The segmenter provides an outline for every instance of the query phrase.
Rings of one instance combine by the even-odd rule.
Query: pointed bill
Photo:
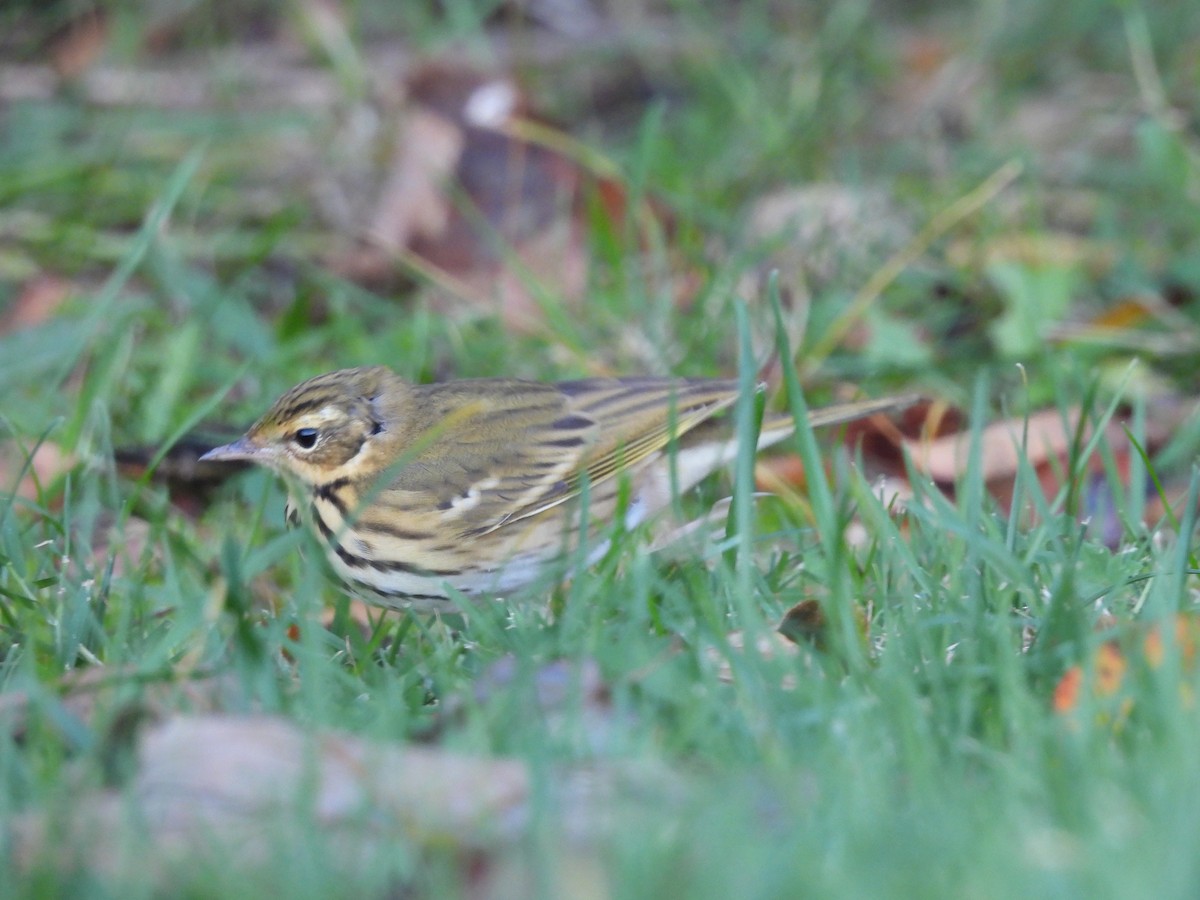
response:
[[[268,462],[271,455],[269,449],[253,442],[244,436],[233,442],[208,451],[199,458],[199,462],[219,462],[248,461],[262,463]]]

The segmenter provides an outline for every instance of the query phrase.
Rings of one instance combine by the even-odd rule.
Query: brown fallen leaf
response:
[[[52,275],[44,274],[31,279],[22,286],[9,306],[0,316],[0,334],[6,333],[43,324],[51,318],[71,295],[73,291],[73,284],[65,279]]]
[[[943,428],[952,419],[947,417],[945,404],[941,401],[915,400],[898,405],[896,409],[850,421],[838,427],[843,445],[861,453],[868,477],[891,476],[893,487],[902,487],[906,472],[904,449],[908,440],[927,434],[930,428]],[[755,484],[762,491],[783,492],[795,488],[803,489],[807,482],[802,461],[796,452],[761,457],[755,465]]]
[[[980,472],[994,501],[1003,508],[1011,508],[1020,461],[1027,460],[1045,497],[1055,497],[1062,489],[1070,455],[1076,444],[1081,418],[1080,410],[1075,408],[1063,413],[1054,409],[1038,411],[1025,418],[1014,418],[987,425],[980,433]],[[1077,488],[1079,518],[1089,522],[1091,532],[1112,546],[1120,542],[1125,527],[1118,514],[1120,504],[1112,497],[1113,485],[1109,479],[1103,456],[1094,452],[1087,461],[1087,467]],[[966,470],[973,439],[968,430],[929,439],[906,438],[903,445],[918,470],[928,474],[941,489],[950,491]],[[1145,427],[1144,447],[1149,453],[1162,446],[1191,407],[1166,397],[1153,400]],[[1114,462],[1119,486],[1128,486],[1136,451],[1117,418],[1106,423],[1103,440]],[[1147,521],[1155,521],[1161,510],[1155,505],[1150,483],[1139,488],[1147,492]],[[1082,440],[1085,444],[1094,434],[1090,422],[1083,427]],[[1028,505],[1021,515],[1034,516],[1034,509]]]
[[[820,602],[814,599],[809,599],[796,604],[787,610],[778,627],[779,634],[798,645],[807,644],[819,650],[824,650],[828,643],[827,637],[829,626],[824,610]],[[867,646],[868,623],[866,614],[861,607],[855,605],[853,612],[856,632],[865,650]]]
[[[1139,127],[1143,121],[1134,110],[1113,101],[1119,91],[1108,73],[1079,71],[1068,78],[1050,80],[1038,91],[1029,91],[1003,115],[990,122],[988,134],[999,146],[1022,147],[1037,167],[1040,181],[1050,189],[1043,202],[1054,219],[1062,215],[1055,207],[1060,203],[1051,190],[1058,184],[1080,184],[1069,176],[1081,159],[1121,158],[1133,155]],[[1076,220],[1075,225],[1081,232],[1093,232],[1103,201],[1092,205],[1090,222]],[[1022,207],[1013,205],[1013,219],[1027,219]]]
[[[1162,292],[1144,291],[1125,295],[1090,320],[1082,322],[1056,322],[1045,330],[1046,339],[1062,343],[1083,343],[1115,349],[1140,352],[1154,359],[1160,368],[1167,357],[1193,357],[1200,346],[1200,333],[1190,316],[1180,311],[1168,298],[1168,291],[1165,287]]]
[[[11,442],[0,442],[0,490],[11,492],[22,498],[33,501],[39,499],[45,489],[74,468],[77,463],[76,458],[55,444],[44,441],[34,448],[30,457],[25,449]]]
[[[980,434],[980,474],[985,482],[1015,477],[1022,455],[1034,466],[1063,457],[1070,450],[1080,419],[1079,409],[1070,410],[1065,417],[1056,408],[1031,413],[1027,419],[1012,419],[993,423],[985,427]],[[916,467],[939,483],[952,484],[965,472],[972,443],[971,432],[960,432],[926,441],[907,441],[906,446]]]
[[[920,140],[933,165],[944,165],[944,145],[958,143],[975,132],[980,121],[987,115],[985,99],[991,91],[991,72],[963,42],[961,34],[926,22],[896,29],[889,47],[896,58],[897,74],[885,87],[879,115],[872,125],[876,140]]]
[[[104,51],[108,42],[109,24],[107,11],[103,6],[87,4],[48,40],[47,49],[53,67],[60,78],[67,80],[79,78],[88,70]]]
[[[618,234],[629,216],[640,227],[666,230],[669,218],[662,208],[645,200],[633,211],[626,186],[594,160],[568,135],[531,116],[513,79],[440,63],[419,69],[406,83],[410,104],[393,141],[395,149],[367,229],[368,240],[347,252],[339,251],[330,261],[331,267],[351,278],[370,283],[386,282],[400,272],[412,272],[435,288],[434,300],[448,308],[465,304],[473,310],[496,314],[514,331],[537,330],[544,319],[543,303],[577,305],[584,298],[590,264],[589,229],[597,213]]]

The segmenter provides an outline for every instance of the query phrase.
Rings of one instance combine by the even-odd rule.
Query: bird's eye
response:
[[[306,450],[312,449],[316,445],[319,434],[318,430],[314,428],[300,428],[292,436],[293,443],[301,449]]]

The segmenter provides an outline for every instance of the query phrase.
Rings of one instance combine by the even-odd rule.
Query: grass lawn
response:
[[[0,255],[0,896],[49,896],[824,897],[1194,897],[1200,890],[1200,793],[1195,534],[1200,422],[1193,412],[1200,327],[1200,5],[787,3],[555,4],[415,3],[125,3],[13,6],[0,22]],[[800,385],[807,404],[914,391],[929,399],[908,413],[852,431],[804,429],[767,470],[743,460],[679,501],[677,515],[709,525],[660,550],[665,523],[616,533],[609,553],[571,578],[440,618],[367,610],[339,591],[310,536],[283,527],[284,488],[264,470],[197,480],[186,448],[228,441],[297,381],[338,367],[384,363],[414,381],[506,375],[549,380],[615,374],[755,377],[774,352],[771,381]],[[496,127],[492,105],[512,75],[537,119]],[[438,241],[436,222],[449,215],[462,231]],[[748,447],[754,409],[734,412]]]

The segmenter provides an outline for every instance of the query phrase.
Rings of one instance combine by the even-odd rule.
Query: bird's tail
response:
[[[809,423],[814,428],[856,420],[877,413],[901,409],[910,405],[920,398],[917,394],[908,394],[889,397],[837,404],[809,411]],[[785,439],[794,432],[795,423],[790,413],[768,413],[761,426],[758,447],[763,448]]]

